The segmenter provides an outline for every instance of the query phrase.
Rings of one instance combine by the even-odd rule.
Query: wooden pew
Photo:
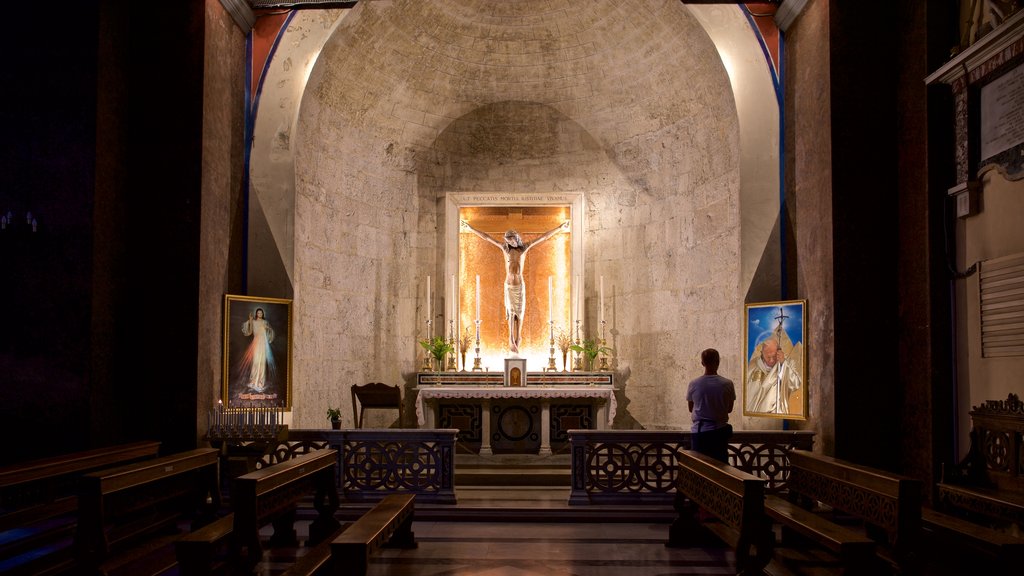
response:
[[[76,554],[82,572],[104,572],[103,562],[115,547],[127,547],[162,529],[171,528],[176,530],[178,522],[188,519],[196,526],[208,521],[219,505],[218,470],[219,451],[211,448],[201,448],[86,474],[81,479],[79,490],[79,516],[75,540]]]
[[[338,451],[324,448],[238,477],[232,482],[232,513],[199,529],[184,535],[175,542],[175,551],[181,575],[208,574],[231,569],[238,566],[252,566],[258,562],[263,552],[258,530],[263,526],[271,522],[274,527],[270,547],[296,544],[294,525],[297,504],[313,492],[318,518],[310,525],[310,543],[317,544],[332,535],[341,525],[333,516],[339,505],[335,472]]]
[[[937,510],[960,516],[994,527],[1024,531],[1024,436],[1024,404],[1016,394],[1010,393],[1005,401],[989,400],[973,408],[971,412],[972,427],[970,452],[960,464],[943,467],[943,477],[937,485]]]
[[[74,532],[76,520],[78,480],[83,474],[112,466],[154,457],[158,454],[160,443],[156,441],[143,441],[83,451],[21,463],[0,468],[0,562],[9,573],[37,573],[45,567],[55,568],[72,560],[71,548],[61,543]],[[53,550],[45,555],[39,552],[45,549]]]
[[[386,546],[411,549],[417,547],[414,534],[411,529],[414,517],[414,506],[415,494],[392,494],[385,497],[370,510],[364,514],[339,535],[330,542],[332,574],[349,574],[357,576],[365,576],[370,556],[380,548]]]
[[[381,547],[392,547],[410,549],[418,547],[411,526],[413,521],[415,494],[393,494],[385,497],[372,508],[353,523],[344,527],[337,535],[315,547],[300,558],[281,576],[313,576],[319,574],[331,574],[353,576],[364,576],[367,571],[370,557]]]
[[[721,520],[703,525],[734,548],[738,574],[760,574],[771,559],[774,539],[770,523],[764,515],[765,480],[752,475],[703,454],[688,449],[677,452],[676,508],[680,515],[669,531],[668,547],[685,547],[694,535],[696,508],[700,507]]]
[[[1002,573],[1007,574],[1019,571],[1024,564],[1024,539],[959,517],[943,513],[930,508],[923,508],[922,513],[922,527],[924,538],[930,549],[942,550],[947,557],[967,556],[972,570],[977,573]]]
[[[766,502],[766,509],[772,517],[785,524],[800,528],[794,519],[807,517],[807,510],[796,506],[797,501],[819,503],[835,511],[840,511],[852,517],[844,524],[855,524],[858,533],[879,544],[875,549],[879,556],[904,572],[916,571],[919,552],[918,547],[921,525],[921,482],[915,479],[801,450],[793,450],[789,452],[790,474],[787,484],[789,493],[788,501],[772,496]],[[838,520],[837,515],[833,515],[832,520]]]

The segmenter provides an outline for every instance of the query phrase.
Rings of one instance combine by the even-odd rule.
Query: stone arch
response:
[[[547,178],[553,185],[587,190],[587,242],[593,249],[587,272],[623,278],[614,288],[615,324],[609,339],[629,362],[618,367],[636,385],[632,411],[649,426],[677,426],[686,419],[679,379],[698,368],[697,352],[712,341],[727,350],[731,339],[739,343],[741,296],[739,271],[741,194],[739,121],[728,77],[713,45],[687,6],[669,3],[652,8],[646,3],[595,3],[580,20],[579,47],[602,40],[592,30],[621,33],[620,42],[586,49],[556,44],[543,17],[530,20],[540,36],[534,63],[518,61],[502,41],[451,47],[437,44],[445,25],[465,24],[465,10],[494,3],[454,2],[362,4],[337,22],[309,74],[288,149],[294,164],[294,261],[296,405],[309,407],[310,421],[297,414],[296,426],[316,426],[321,403],[343,404],[338,385],[372,378],[407,382],[414,370],[422,277],[438,267],[440,189],[470,187],[472,171],[451,172],[451,155],[471,140],[454,141],[450,128],[472,117],[504,108],[538,112],[553,120],[531,138],[579,138],[575,143],[558,142],[560,158],[575,154],[586,161],[575,177]],[[528,169],[542,175],[545,162],[521,156],[495,166],[473,185],[484,187],[543,181],[514,175]],[[381,56],[383,48],[403,43],[432,48],[446,57]],[[547,78],[585,67],[579,78],[532,87],[525,66]],[[456,54],[476,54],[473,65],[446,77],[441,70],[457,61]],[[614,73],[593,63],[627,63],[640,52],[653,66],[616,65]],[[663,84],[646,91],[628,82],[637,73],[642,81],[661,79]],[[659,265],[640,274],[636,262],[658,261]],[[723,369],[740,360],[725,353]],[[512,36],[507,41],[523,47],[528,40]],[[475,157],[476,168],[496,158]],[[501,71],[517,82],[504,86]],[[565,98],[576,90],[586,90],[580,98]],[[419,29],[411,21],[431,22]],[[483,18],[481,27],[498,25]],[[552,50],[562,56],[548,62]]]

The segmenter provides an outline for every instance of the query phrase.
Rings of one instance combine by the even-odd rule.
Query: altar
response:
[[[500,453],[536,453],[540,455],[551,455],[554,447],[567,447],[568,438],[567,431],[571,429],[609,429],[616,415],[616,401],[610,373],[562,373],[563,381],[577,383],[547,384],[541,376],[546,373],[529,373],[526,380],[535,384],[524,386],[503,386],[501,373],[424,373],[425,379],[420,379],[415,404],[418,426],[426,428],[459,428],[459,442],[465,448],[472,449],[477,447],[480,455]],[[481,380],[473,384],[465,383],[465,378]],[[452,383],[437,382],[438,378],[445,380]],[[463,378],[452,378],[460,374]]]

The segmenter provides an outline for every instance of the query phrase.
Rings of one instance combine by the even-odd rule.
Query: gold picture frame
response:
[[[746,304],[744,317],[743,416],[749,416],[801,420],[808,419],[808,402],[806,369],[807,349],[805,324],[806,300],[788,300],[782,301]]]
[[[224,301],[224,358],[222,392],[222,401],[225,409],[233,409],[257,407],[276,407],[290,409],[292,396],[291,383],[291,350],[292,346],[291,299],[257,297],[226,294]]]

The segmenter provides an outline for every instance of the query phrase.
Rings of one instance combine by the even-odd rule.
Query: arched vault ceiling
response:
[[[576,121],[607,149],[638,134],[649,134],[698,114],[729,113],[733,106],[724,68],[711,40],[685,6],[676,1],[627,0],[614,2],[580,2],[572,0],[531,0],[511,2],[488,0],[453,0],[442,2],[400,1],[360,3],[340,25],[325,46],[314,74],[323,74],[316,84],[322,107],[342,111],[355,128],[391,132],[378,137],[425,146],[453,120],[481,106],[504,101],[521,101],[549,105]],[[404,118],[419,128],[398,133],[394,117]]]

